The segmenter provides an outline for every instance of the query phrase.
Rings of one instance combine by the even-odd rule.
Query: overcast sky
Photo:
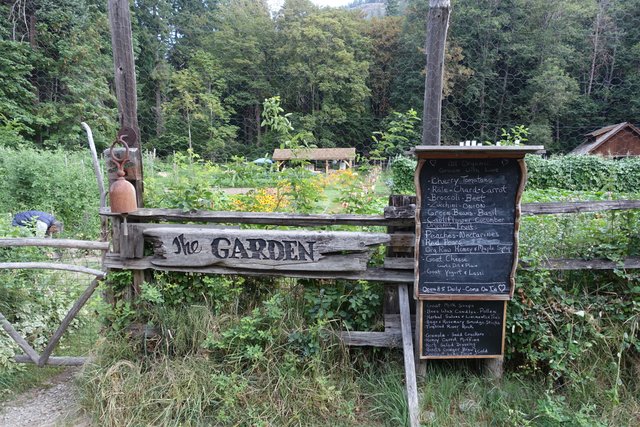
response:
[[[311,0],[311,2],[318,6],[328,6],[337,7],[346,5],[352,2],[352,0]],[[269,5],[270,5],[272,10],[278,10],[284,1],[285,0],[268,0]]]

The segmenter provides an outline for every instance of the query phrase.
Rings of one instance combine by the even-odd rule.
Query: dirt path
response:
[[[76,400],[76,391],[74,383],[74,376],[78,373],[78,368],[69,368],[49,381],[41,387],[22,393],[11,400],[0,404],[0,426],[7,427],[46,427],[63,426],[86,427],[91,425],[87,419],[79,414],[78,406]]]

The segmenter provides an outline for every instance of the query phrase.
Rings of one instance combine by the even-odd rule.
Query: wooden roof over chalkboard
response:
[[[540,154],[545,152],[544,146],[530,146],[526,145],[506,146],[462,146],[424,145],[415,147],[412,151],[418,158],[480,158],[484,157],[491,158],[521,158],[528,154]]]
[[[293,149],[274,149],[272,158],[276,161],[297,160],[353,160],[356,156],[356,151],[354,147],[347,148],[304,148],[292,150]]]
[[[568,154],[576,155],[590,154],[624,130],[627,130],[637,135],[639,142],[640,140],[640,129],[628,122],[624,122],[617,124],[603,127],[585,135],[586,141],[574,149]]]

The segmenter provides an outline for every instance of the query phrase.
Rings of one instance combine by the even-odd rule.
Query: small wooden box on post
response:
[[[489,367],[497,377],[501,374],[501,363],[504,352],[504,339],[507,301],[513,297],[518,253],[518,238],[521,196],[526,182],[526,165],[523,158],[526,154],[543,152],[543,146],[419,146],[414,149],[419,162],[414,176],[417,194],[416,207],[415,297],[419,301],[416,324],[419,329],[419,359],[480,358],[494,359]]]

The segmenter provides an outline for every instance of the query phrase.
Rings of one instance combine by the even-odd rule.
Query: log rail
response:
[[[105,271],[80,266],[50,262],[4,262],[0,264],[0,269],[36,269],[59,270],[77,272],[91,275],[95,277],[88,286],[66,315],[50,339],[42,354],[38,354],[34,348],[25,340],[4,315],[0,312],[0,325],[5,331],[18,345],[24,351],[25,355],[15,355],[14,360],[19,363],[33,363],[40,367],[47,365],[64,366],[78,366],[87,362],[85,357],[52,357],[51,354],[75,317],[93,294],[98,285],[107,276]],[[26,247],[33,246],[106,251],[109,247],[109,242],[101,242],[64,239],[20,238],[0,238],[0,247]]]
[[[403,232],[390,234],[390,242],[388,246],[395,248],[394,255],[384,259],[384,268],[370,268],[363,272],[346,272],[338,275],[326,272],[291,272],[290,277],[323,279],[332,278],[362,280],[376,280],[389,283],[408,283],[413,282],[414,256],[396,256],[411,253],[415,243],[415,236],[405,230],[415,227],[415,196],[404,196],[408,201],[414,201],[403,206],[387,206],[383,215],[327,214],[309,214],[212,211],[187,212],[177,209],[140,209],[127,215],[129,221],[142,223],[157,222],[186,222],[235,225],[242,224],[281,227],[326,227],[335,226],[380,227],[403,228]],[[523,216],[586,213],[640,209],[640,200],[619,200],[611,201],[533,203],[522,204],[521,212]],[[577,270],[583,269],[596,270],[608,270],[620,268],[640,268],[640,258],[628,258],[621,262],[616,262],[604,259],[587,260],[567,259],[548,259],[534,265],[520,260],[519,269]],[[112,253],[105,260],[105,267],[142,270],[153,268],[149,258],[123,259]],[[219,267],[200,268],[202,273],[227,274],[237,274],[238,270],[231,270]],[[100,214],[113,219],[119,219],[120,215],[111,213],[109,209],[101,209]],[[248,269],[242,274],[253,275],[270,275],[266,271],[253,271]],[[283,275],[282,271],[271,275]],[[130,236],[121,240],[131,240]]]

